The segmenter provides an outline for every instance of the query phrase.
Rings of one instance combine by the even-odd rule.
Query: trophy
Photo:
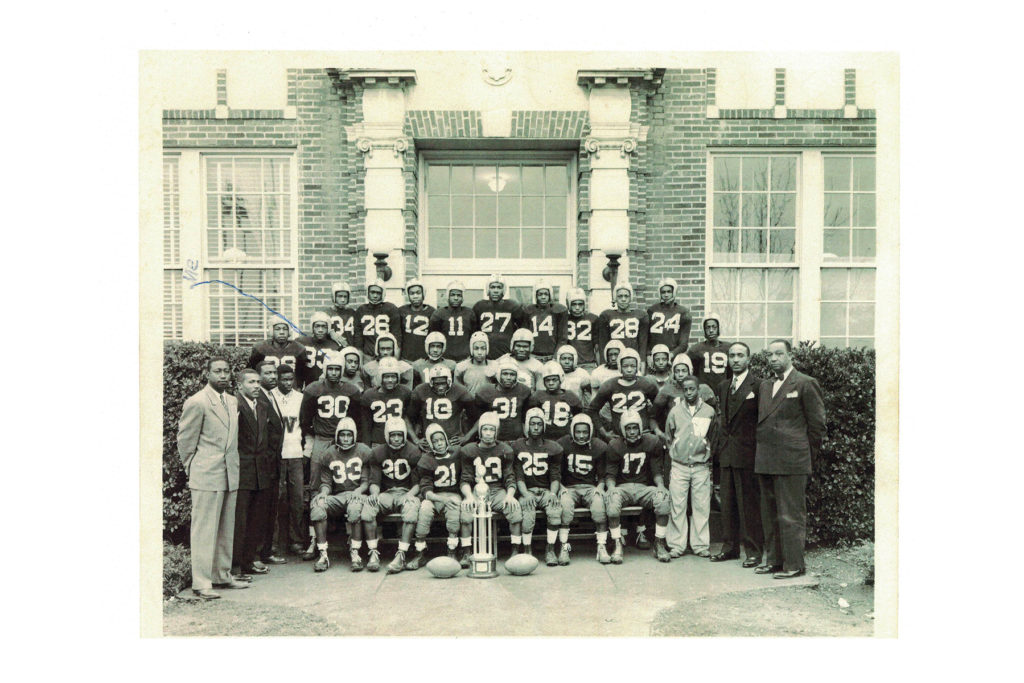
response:
[[[492,522],[492,513],[487,502],[488,486],[483,479],[485,469],[479,465],[476,470],[477,482],[474,488],[476,500],[473,516],[473,549],[468,576],[472,578],[492,578],[497,576],[494,530]]]

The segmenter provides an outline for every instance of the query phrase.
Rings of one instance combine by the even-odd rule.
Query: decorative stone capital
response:
[[[600,159],[602,150],[617,150],[620,158],[626,158],[636,153],[638,142],[635,137],[615,138],[598,138],[592,136],[585,138],[584,145],[584,151],[589,154],[593,155],[595,159]]]
[[[356,140],[356,149],[368,157],[373,159],[374,151],[389,150],[396,159],[403,157],[409,146],[409,139],[404,137],[382,139],[365,137],[361,137]]]

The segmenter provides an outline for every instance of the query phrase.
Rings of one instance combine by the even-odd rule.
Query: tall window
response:
[[[182,340],[182,309],[181,282],[182,278],[180,244],[180,199],[179,160],[178,156],[166,155],[163,160],[163,231],[164,297],[163,301],[164,339]]]
[[[875,272],[874,268],[823,268],[821,276],[821,344],[831,346],[874,347]]]

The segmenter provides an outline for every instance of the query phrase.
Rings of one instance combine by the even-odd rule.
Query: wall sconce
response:
[[[625,211],[594,211],[591,220],[591,247],[600,250],[604,253],[608,260],[608,264],[602,271],[602,278],[610,283],[613,301],[621,255],[627,251],[629,246],[629,222]]]
[[[375,258],[374,264],[378,278],[386,282],[392,277],[393,272],[387,262],[390,252],[403,249],[404,242],[405,223],[400,210],[375,210],[367,212],[367,219],[365,229],[366,250]]]

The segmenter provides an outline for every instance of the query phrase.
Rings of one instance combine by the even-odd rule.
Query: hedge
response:
[[[794,349],[794,367],[819,380],[823,390],[827,417],[827,431],[820,457],[816,459],[807,494],[808,516],[807,540],[809,544],[828,545],[874,539],[875,350],[823,348],[804,342]],[[164,362],[164,436],[163,459],[164,537],[174,543],[187,542],[190,511],[190,498],[186,479],[176,452],[177,425],[184,400],[204,386],[205,361],[216,353],[230,358],[234,369],[241,369],[248,359],[249,349],[194,342],[166,342]],[[752,369],[761,377],[769,376],[766,352],[759,352],[752,359]]]

